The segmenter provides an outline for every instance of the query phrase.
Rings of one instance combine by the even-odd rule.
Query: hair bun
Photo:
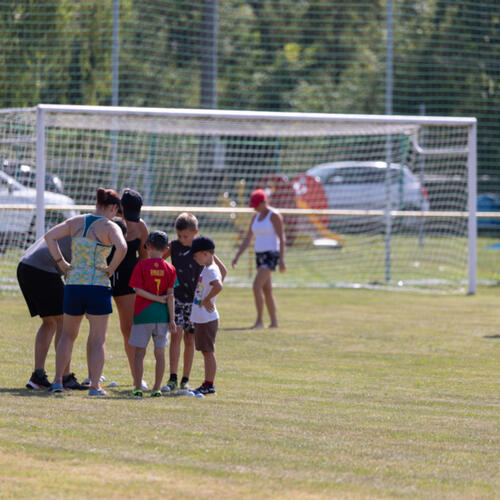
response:
[[[105,204],[105,203],[107,199],[107,195],[106,191],[103,187],[99,187],[97,190],[97,202],[100,204]]]

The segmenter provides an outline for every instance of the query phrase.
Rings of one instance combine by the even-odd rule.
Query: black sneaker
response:
[[[70,373],[70,374],[63,376],[63,385],[64,389],[79,390],[87,390],[88,388],[89,387],[79,383],[76,378],[74,374],[75,373]]]
[[[29,389],[42,389],[47,390],[51,387],[51,383],[48,380],[47,375],[45,371],[43,371],[43,375],[39,375],[35,372],[33,372],[31,377],[29,381],[25,386]]]
[[[205,385],[203,384],[192,392],[196,393],[194,394],[199,393],[205,395],[212,394],[216,394],[215,388],[214,385]]]

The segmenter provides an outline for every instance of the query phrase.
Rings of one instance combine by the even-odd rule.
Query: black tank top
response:
[[[190,247],[184,246],[176,239],[171,242],[171,261],[176,270],[178,283],[178,286],[174,288],[174,295],[177,300],[186,303],[192,303],[194,299],[194,294],[199,277],[203,267],[197,264],[190,252]]]
[[[138,250],[139,250],[141,241],[139,237],[135,239],[127,242],[127,252],[124,258],[116,269],[115,273],[123,273],[125,279],[125,275],[129,275],[128,278],[130,278],[131,273],[133,269],[139,260],[138,255]],[[114,246],[107,260],[109,265],[113,257],[115,250]]]

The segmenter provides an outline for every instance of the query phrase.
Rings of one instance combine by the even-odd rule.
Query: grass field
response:
[[[251,331],[245,328],[254,321],[250,289],[224,289],[219,301],[222,322],[217,344],[218,363],[217,396],[200,400],[186,397],[136,400],[129,399],[130,381],[115,315],[108,331],[106,377],[121,384],[104,400],[91,399],[84,393],[72,393],[60,397],[24,389],[31,371],[33,339],[38,320],[28,318],[24,303],[18,296],[0,298],[0,498],[221,498],[500,498],[500,288],[481,289],[475,297],[345,290],[278,289],[277,293],[282,325],[276,330]],[[75,349],[73,369],[81,379],[86,375],[84,357],[85,327]],[[201,356],[196,357],[192,381],[202,381]],[[151,352],[147,354],[146,379],[151,382],[153,365]],[[53,352],[46,367],[53,374]]]

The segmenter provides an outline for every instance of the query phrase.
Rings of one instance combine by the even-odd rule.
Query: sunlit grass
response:
[[[105,376],[120,383],[105,400],[90,399],[84,392],[57,397],[23,389],[31,371],[33,339],[39,321],[29,318],[21,298],[1,298],[0,349],[0,498],[354,498],[365,497],[456,498],[495,498],[500,488],[498,468],[500,461],[500,334],[498,324],[499,289],[481,289],[476,297],[386,293],[358,290],[278,289],[277,296],[281,322],[279,330],[247,330],[255,318],[250,290],[226,287],[218,301],[222,319],[217,342],[218,374],[216,380],[217,396],[201,400],[185,397],[136,400],[129,399],[130,379],[115,315],[108,333]],[[84,356],[86,326],[75,346],[73,369],[81,379],[87,374]],[[200,356],[196,356],[192,383],[201,382],[203,373]],[[154,358],[149,351],[146,363],[146,380],[151,381]],[[52,351],[46,367],[52,375],[54,360]]]

